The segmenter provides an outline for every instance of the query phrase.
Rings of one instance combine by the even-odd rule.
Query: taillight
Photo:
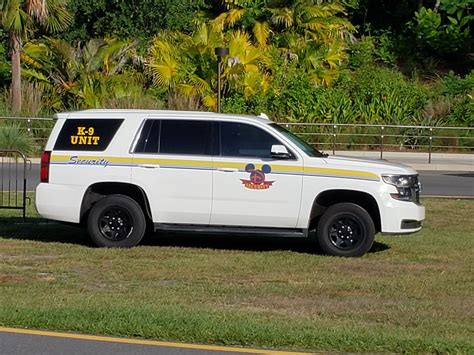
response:
[[[50,163],[51,151],[44,151],[41,156],[41,162],[40,177],[40,181],[43,183],[48,183],[49,181],[49,169]]]

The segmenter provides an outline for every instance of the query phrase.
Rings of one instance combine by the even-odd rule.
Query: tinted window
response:
[[[251,125],[236,123],[221,123],[221,156],[238,157],[256,157],[264,159],[271,159],[271,146],[281,144],[276,138],[259,128]]]
[[[136,146],[134,151],[137,153],[158,153],[159,140],[160,134],[160,125],[161,121],[157,120],[147,120],[144,125]]]
[[[159,148],[159,152],[162,154],[176,154],[199,155],[212,155],[212,122],[208,121],[182,120],[163,120],[161,123],[161,130]]]
[[[67,119],[63,126],[55,144],[54,150],[96,151],[101,151],[105,150],[114,136],[124,119]]]

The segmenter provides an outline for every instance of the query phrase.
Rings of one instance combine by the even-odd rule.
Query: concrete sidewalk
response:
[[[432,153],[431,158],[431,164],[428,163],[428,153],[410,152],[383,152],[383,159],[389,161],[395,162],[408,165],[419,171],[474,171],[474,154],[442,153]],[[335,151],[336,155],[341,156],[346,156],[370,159],[380,159],[380,151]],[[332,151],[326,151],[325,152],[332,156]]]

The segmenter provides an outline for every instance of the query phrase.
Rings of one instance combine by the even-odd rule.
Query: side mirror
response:
[[[271,150],[271,154],[272,158],[277,159],[289,159],[291,156],[289,152],[285,146],[283,145],[272,145]]]

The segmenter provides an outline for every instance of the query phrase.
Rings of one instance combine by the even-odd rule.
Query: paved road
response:
[[[136,339],[132,339],[85,335],[68,333],[27,330],[0,327],[0,354],[11,355],[35,354],[36,355],[61,355],[65,354],[74,355],[96,354],[107,355],[127,354],[138,355],[164,354],[168,355],[188,355],[213,354],[220,355],[250,353],[250,354],[265,353],[270,354],[270,351],[258,349],[252,349],[217,346],[212,346],[178,343],[164,342]],[[278,352],[272,352],[272,354],[296,354],[298,353]]]
[[[474,197],[474,172],[452,171],[419,171],[420,177],[423,187],[422,195],[427,196],[457,196]],[[39,182],[39,164],[32,164],[31,168],[28,172],[27,185],[27,191],[33,191]],[[4,166],[4,180],[6,181],[7,172]],[[22,170],[19,170],[19,177],[21,178]],[[15,172],[12,171],[12,177]]]
[[[420,180],[422,183],[422,195],[429,196],[451,196],[470,197],[474,197],[474,172],[451,172],[443,171],[445,172],[431,171],[419,171],[420,176]]]

